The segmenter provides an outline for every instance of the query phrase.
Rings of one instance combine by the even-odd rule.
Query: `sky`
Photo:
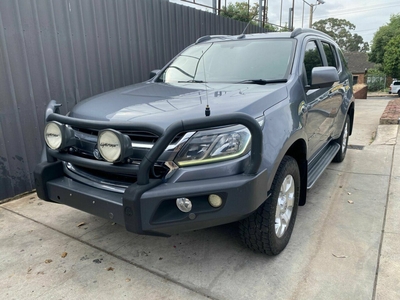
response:
[[[350,0],[324,0],[324,4],[314,6],[313,22],[323,19],[331,18],[346,19],[355,25],[356,29],[352,32],[362,36],[364,41],[371,45],[374,33],[381,27],[389,23],[391,14],[400,14],[400,0]],[[289,8],[292,6],[293,0],[267,0],[268,5],[268,18],[271,23],[284,26],[288,22]],[[301,27],[308,28],[310,13],[310,6],[304,3],[304,14],[303,11],[303,0],[294,0],[294,27],[297,28]],[[212,0],[187,0],[207,5],[212,6]],[[179,4],[191,6],[189,3],[178,0],[169,0]],[[232,0],[221,0],[222,5],[237,2]],[[316,4],[318,0],[305,0],[310,4]],[[250,0],[250,4],[254,3],[258,3],[258,0]],[[282,6],[282,18],[281,15],[281,4]],[[237,0],[239,2],[248,0]]]

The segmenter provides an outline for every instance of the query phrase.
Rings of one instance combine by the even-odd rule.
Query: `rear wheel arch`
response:
[[[354,113],[355,109],[354,107],[354,103],[355,102],[351,103],[350,108],[349,106],[348,114],[350,118],[350,126],[349,135],[353,134],[352,133],[354,120]]]

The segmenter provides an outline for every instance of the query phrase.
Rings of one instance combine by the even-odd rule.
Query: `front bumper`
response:
[[[159,180],[150,180],[148,184],[144,185],[133,184],[127,188],[123,194],[98,189],[76,181],[64,175],[62,161],[56,162],[43,162],[37,165],[34,173],[38,196],[44,200],[62,203],[86,212],[105,218],[122,225],[129,231],[140,234],[155,235],[162,235],[166,236],[180,232],[210,227],[237,221],[244,218],[258,208],[266,200],[265,182],[267,182],[267,171],[262,172],[256,175],[248,175],[244,174],[212,179],[172,183],[164,183]],[[175,201],[177,197],[185,197],[191,199],[193,206],[192,212],[184,213],[177,208]],[[222,207],[214,208],[208,202],[209,194],[218,194],[223,200]]]
[[[158,235],[166,235],[224,224],[242,219],[258,208],[267,197],[267,171],[259,171],[262,155],[262,131],[257,121],[248,115],[237,113],[190,120],[182,120],[172,124],[164,131],[149,124],[99,122],[83,120],[59,115],[55,101],[51,101],[46,112],[46,121],[53,121],[81,128],[96,129],[113,128],[119,130],[133,128],[158,133],[160,137],[145,155],[138,166],[101,162],[73,156],[64,151],[60,152],[48,149],[43,161],[36,166],[34,173],[38,196],[44,200],[62,203],[101,217],[106,218],[125,226],[128,231],[141,234]],[[178,133],[235,124],[241,124],[247,127],[252,135],[250,156],[244,167],[244,174],[221,176],[211,179],[170,182],[164,179],[150,179],[150,172],[173,139]],[[64,171],[68,162],[84,168],[115,174],[123,172],[136,176],[137,181],[126,188],[123,194],[98,188],[92,185],[75,180]],[[190,198],[194,208],[188,213],[180,212],[175,203],[177,197]],[[208,201],[209,194],[217,194],[222,198],[223,203],[218,209],[211,206]],[[68,145],[77,141],[71,140],[64,143]]]

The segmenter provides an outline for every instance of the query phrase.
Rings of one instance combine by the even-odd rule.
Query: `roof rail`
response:
[[[292,32],[290,37],[293,38],[301,34],[305,33],[309,33],[318,34],[326,37],[332,39],[332,37],[325,33],[318,30],[306,28],[297,28]]]
[[[226,40],[233,39],[233,36],[223,35],[206,35],[208,36],[203,36],[197,39],[195,43],[196,44],[197,44],[213,39],[219,39]]]
[[[205,36],[203,36],[197,39],[195,43],[196,44],[206,41],[211,39],[211,36],[209,35]]]

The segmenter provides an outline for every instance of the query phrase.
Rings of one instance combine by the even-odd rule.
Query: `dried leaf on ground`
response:
[[[85,222],[82,222],[78,224],[75,226],[80,227],[86,224]]]
[[[47,264],[52,262],[52,259],[47,259],[46,258],[45,263],[47,263]]]
[[[113,267],[104,268],[108,271],[114,271],[114,268]]]
[[[346,258],[349,256],[341,255],[337,255],[332,253],[333,256],[337,258]]]
[[[354,204],[354,201],[350,200],[348,200],[349,205],[350,204]]]
[[[126,278],[126,282],[130,282],[132,280],[130,278]]]
[[[68,253],[67,252],[63,252],[61,255],[62,258],[65,258],[66,257]]]

